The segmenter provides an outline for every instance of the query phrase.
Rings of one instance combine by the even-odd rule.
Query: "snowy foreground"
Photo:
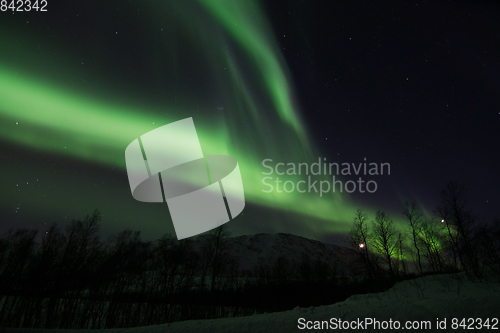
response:
[[[379,322],[380,328],[374,327],[375,323],[359,329],[339,329],[343,331],[384,331],[397,326],[399,321],[402,330],[409,320],[416,330],[461,332],[471,330],[479,321],[472,322],[472,318],[482,318],[483,323],[489,317],[490,328],[483,327],[480,331],[500,331],[500,284],[497,278],[474,282],[467,280],[463,274],[457,275],[445,275],[429,276],[399,283],[386,292],[373,294],[355,295],[343,302],[327,306],[294,309],[289,311],[256,315],[245,317],[208,320],[193,320],[168,324],[124,329],[94,330],[72,330],[79,333],[104,332],[108,333],[121,332],[125,333],[148,332],[288,332],[308,330],[298,328],[307,325],[314,330],[314,324],[321,325],[321,321],[326,321],[330,324],[339,324],[338,319],[345,321],[365,322],[365,318],[371,318]],[[1,332],[38,333],[49,331],[41,329],[0,329]],[[333,325],[329,330],[324,322],[323,330],[316,329],[313,331],[337,331]],[[422,321],[429,321],[430,328],[424,329]],[[441,323],[441,329],[436,328],[438,318]],[[464,329],[463,326],[471,324],[470,329]],[[70,330],[55,330],[63,333]],[[460,324],[463,318],[462,327],[452,323]],[[443,322],[446,317],[446,330]],[[299,326],[299,318],[303,318]]]

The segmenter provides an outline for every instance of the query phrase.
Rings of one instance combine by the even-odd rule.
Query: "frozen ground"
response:
[[[314,321],[328,321],[332,318],[336,318],[346,321],[355,321],[359,318],[363,321],[367,318],[375,319],[384,325],[383,321],[396,320],[400,322],[402,328],[409,321],[416,321],[420,326],[422,321],[430,321],[431,328],[426,331],[447,331],[454,332],[469,331],[462,328],[452,329],[453,318],[461,319],[476,318],[489,319],[489,325],[495,324],[494,318],[500,318],[500,285],[498,278],[492,277],[482,281],[468,281],[462,273],[458,275],[443,275],[429,276],[399,283],[386,292],[373,294],[355,295],[343,302],[327,306],[304,308],[296,308],[289,311],[257,315],[245,317],[208,320],[193,320],[162,325],[124,329],[97,330],[75,330],[71,332],[86,333],[101,331],[109,333],[170,332],[286,332],[303,331],[298,329],[299,319],[303,317],[305,321],[313,321],[308,325],[314,325]],[[38,333],[47,332],[47,330],[35,329],[0,329],[1,332]],[[374,329],[371,325],[361,330],[348,329],[340,330],[345,332],[354,331],[386,331],[382,329]],[[439,317],[440,322],[446,317],[446,329],[436,329],[436,322]],[[490,326],[489,330],[483,327],[481,331],[500,331],[500,322],[495,330]],[[62,333],[69,330],[56,330]],[[471,321],[463,322],[468,325]]]

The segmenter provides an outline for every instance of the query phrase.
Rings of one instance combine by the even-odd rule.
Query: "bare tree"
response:
[[[467,206],[467,189],[462,183],[454,182],[449,182],[442,192],[441,199],[441,204],[436,211],[437,215],[441,218],[446,227],[449,243],[451,247],[454,259],[456,269],[464,268],[467,272],[471,271],[475,274],[478,274],[479,264],[476,252],[473,245],[473,240],[477,225],[477,218],[473,215],[471,210]]]
[[[482,262],[486,265],[497,274],[498,278],[500,278],[500,219],[495,219],[491,225],[486,225],[481,227],[478,233],[480,254]]]
[[[422,214],[417,210],[416,203],[414,202],[405,201],[403,214],[407,219],[409,223],[411,230],[411,236],[414,249],[415,248],[417,260],[418,268],[421,275],[423,271],[421,259],[421,250],[419,240],[422,230]]]
[[[210,275],[211,280],[210,283],[210,290],[215,290],[217,286],[217,281],[221,274],[223,274],[229,262],[228,250],[230,233],[226,224],[222,224],[222,225],[208,232],[202,246],[203,265],[202,270],[202,288],[204,285],[206,276]]]
[[[397,270],[399,270],[399,263],[401,263],[403,271],[404,274],[408,273],[407,272],[405,256],[406,250],[405,242],[407,238],[407,235],[403,233],[399,232],[397,236],[397,240],[396,249],[398,261],[398,266]]]
[[[368,225],[367,215],[360,209],[358,209],[355,214],[354,221],[352,226],[347,237],[347,241],[350,247],[357,251],[362,259],[368,271],[371,278],[372,276],[372,270],[370,258],[369,247],[370,236],[371,237]]]
[[[3,246],[2,256],[4,257],[4,262],[1,268],[0,275],[0,281],[4,281],[10,287],[2,286],[0,292],[6,292],[8,288],[10,292],[16,290],[22,286],[25,281],[29,264],[34,255],[36,246],[35,239],[38,230],[19,229],[15,231],[9,230],[5,238],[2,242]]]
[[[419,238],[419,243],[422,250],[423,257],[427,260],[433,272],[443,271],[442,249],[441,242],[442,229],[441,225],[438,225],[432,221],[423,221],[421,231]]]
[[[373,236],[374,243],[374,247],[379,254],[383,257],[388,266],[390,273],[393,274],[395,273],[393,268],[392,261],[392,257],[396,254],[397,246],[397,236],[396,231],[393,225],[393,221],[388,217],[386,213],[382,211],[378,211],[376,214],[375,220],[373,223],[374,238]]]
[[[366,249],[369,236],[369,232],[367,219],[367,215],[360,209],[358,209],[355,215],[354,222],[349,232],[347,240],[348,244],[354,249],[359,251],[360,248],[364,248]]]

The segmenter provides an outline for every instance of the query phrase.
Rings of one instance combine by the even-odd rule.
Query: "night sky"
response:
[[[137,137],[163,125],[192,116],[205,155],[231,155],[239,161],[247,205],[242,214],[228,224],[233,235],[284,232],[329,242],[341,242],[341,233],[347,231],[357,208],[364,209],[372,220],[375,210],[385,210],[397,223],[402,223],[402,202],[415,199],[429,219],[439,202],[440,190],[450,181],[463,182],[469,189],[469,206],[487,223],[499,217],[500,66],[500,4],[490,1],[261,1],[48,1],[46,12],[13,12],[10,8],[0,13],[0,156],[1,162],[0,233],[10,228],[35,228],[43,232],[52,222],[64,226],[98,208],[103,216],[101,229],[104,236],[126,229],[140,230],[144,238],[153,240],[174,231],[167,204],[137,202],[131,196],[125,164],[125,148]],[[263,163],[317,163],[319,159],[328,163],[390,163],[390,175],[362,175],[363,180],[377,182],[375,193],[315,193],[267,191]],[[308,175],[284,175],[279,178],[292,184],[308,180]],[[361,175],[337,175],[336,180],[356,182]],[[313,181],[332,181],[332,175],[311,175]]]

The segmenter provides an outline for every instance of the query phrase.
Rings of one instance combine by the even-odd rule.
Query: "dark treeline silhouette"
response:
[[[284,256],[274,262],[258,265],[254,271],[239,272],[236,261],[230,254],[228,230],[224,225],[200,237],[198,241],[187,239],[179,241],[167,234],[154,242],[141,241],[140,232],[126,230],[104,241],[99,238],[100,213],[96,211],[82,220],[74,221],[63,230],[54,224],[37,239],[37,231],[23,229],[9,232],[0,240],[0,327],[80,328],[106,328],[144,326],[182,320],[240,316],[258,313],[288,310],[298,306],[306,307],[329,304],[344,300],[354,293],[379,291],[362,280],[354,281],[339,275],[323,262],[304,256],[298,269]]]
[[[349,246],[358,252],[358,262],[364,266],[367,276],[373,281],[377,281],[395,279],[426,274],[445,273],[456,273],[464,271],[469,278],[482,278],[486,270],[492,271],[500,279],[500,220],[496,220],[489,224],[483,223],[472,211],[468,206],[467,197],[467,189],[463,184],[456,182],[449,182],[441,193],[441,202],[434,212],[432,217],[424,218],[422,213],[414,202],[405,201],[402,213],[407,225],[403,228],[397,228],[385,212],[378,211],[370,225],[368,217],[361,209],[357,211],[347,239]]]
[[[83,219],[74,221],[64,228],[53,225],[37,238],[37,231],[24,229],[8,231],[0,240],[0,327],[85,328],[93,329],[144,326],[183,320],[252,315],[258,313],[289,310],[297,306],[304,307],[325,305],[344,300],[354,294],[383,291],[391,287],[396,281],[426,274],[466,272],[470,278],[481,278],[486,270],[491,270],[500,278],[500,219],[489,225],[481,223],[468,207],[465,187],[459,183],[449,183],[442,192],[442,200],[432,217],[425,217],[414,202],[405,202],[401,216],[406,220],[406,227],[396,226],[385,212],[379,210],[371,220],[361,209],[356,212],[347,242],[357,255],[355,275],[347,276],[342,268],[306,255],[301,258],[279,257],[274,262],[260,263],[251,271],[239,272],[237,260],[231,256],[230,236],[225,224],[195,239],[178,240],[167,234],[154,242],[142,241],[138,231],[125,230],[106,240],[99,238],[100,215],[97,210]]]

